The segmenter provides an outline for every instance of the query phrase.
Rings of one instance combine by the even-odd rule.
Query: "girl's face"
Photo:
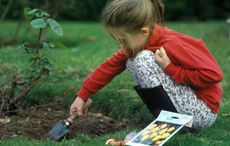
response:
[[[122,31],[117,30],[115,33],[111,33],[111,34],[115,39],[117,42],[119,46],[118,46],[119,48],[130,49],[143,49],[145,46],[149,38],[150,34],[150,29],[147,27],[143,27],[139,32],[133,33],[129,33]]]

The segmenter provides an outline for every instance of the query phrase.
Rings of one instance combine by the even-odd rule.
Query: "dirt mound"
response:
[[[38,107],[31,107],[31,108],[18,111],[16,116],[12,116],[8,118],[4,118],[0,124],[0,139],[11,138],[9,137],[25,136],[29,138],[36,139],[45,139],[48,132],[56,123],[60,121],[62,122],[68,115],[65,109],[61,109],[60,104],[56,103],[57,104],[52,104],[48,106]],[[75,121],[74,125],[71,126],[71,131],[66,138],[75,138],[78,134],[82,133],[87,134],[91,136],[99,136],[108,133],[114,132],[120,130],[128,125],[126,122],[120,122],[106,116],[104,116],[100,113],[87,113],[85,116]]]

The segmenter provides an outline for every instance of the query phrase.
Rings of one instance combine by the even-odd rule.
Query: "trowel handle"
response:
[[[92,105],[92,99],[90,97],[85,104],[83,108],[83,111],[86,112]]]
[[[78,118],[78,115],[75,113],[73,113],[73,114],[69,116],[66,120],[67,122],[72,123],[74,123],[72,122]]]
[[[66,121],[67,121],[66,124],[69,125],[70,123],[74,123],[72,122],[78,118],[78,117],[77,113],[72,113],[74,114],[70,115],[71,116],[67,118]],[[92,99],[89,98],[85,104],[83,108],[83,110],[84,112],[88,110],[92,104]]]

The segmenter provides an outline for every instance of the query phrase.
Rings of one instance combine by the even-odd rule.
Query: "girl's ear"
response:
[[[140,31],[143,35],[149,35],[150,30],[149,29],[148,27],[142,27]]]

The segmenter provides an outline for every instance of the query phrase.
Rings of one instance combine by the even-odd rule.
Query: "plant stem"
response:
[[[40,43],[42,35],[42,28],[39,29],[39,33],[38,42]]]
[[[39,55],[39,50],[42,36],[42,28],[39,29],[38,43],[36,48],[36,52],[35,52],[38,57]]]
[[[7,14],[8,13],[13,1],[14,0],[10,0],[7,4],[6,8],[4,10],[3,15],[2,13],[0,21],[3,21],[5,18]]]

